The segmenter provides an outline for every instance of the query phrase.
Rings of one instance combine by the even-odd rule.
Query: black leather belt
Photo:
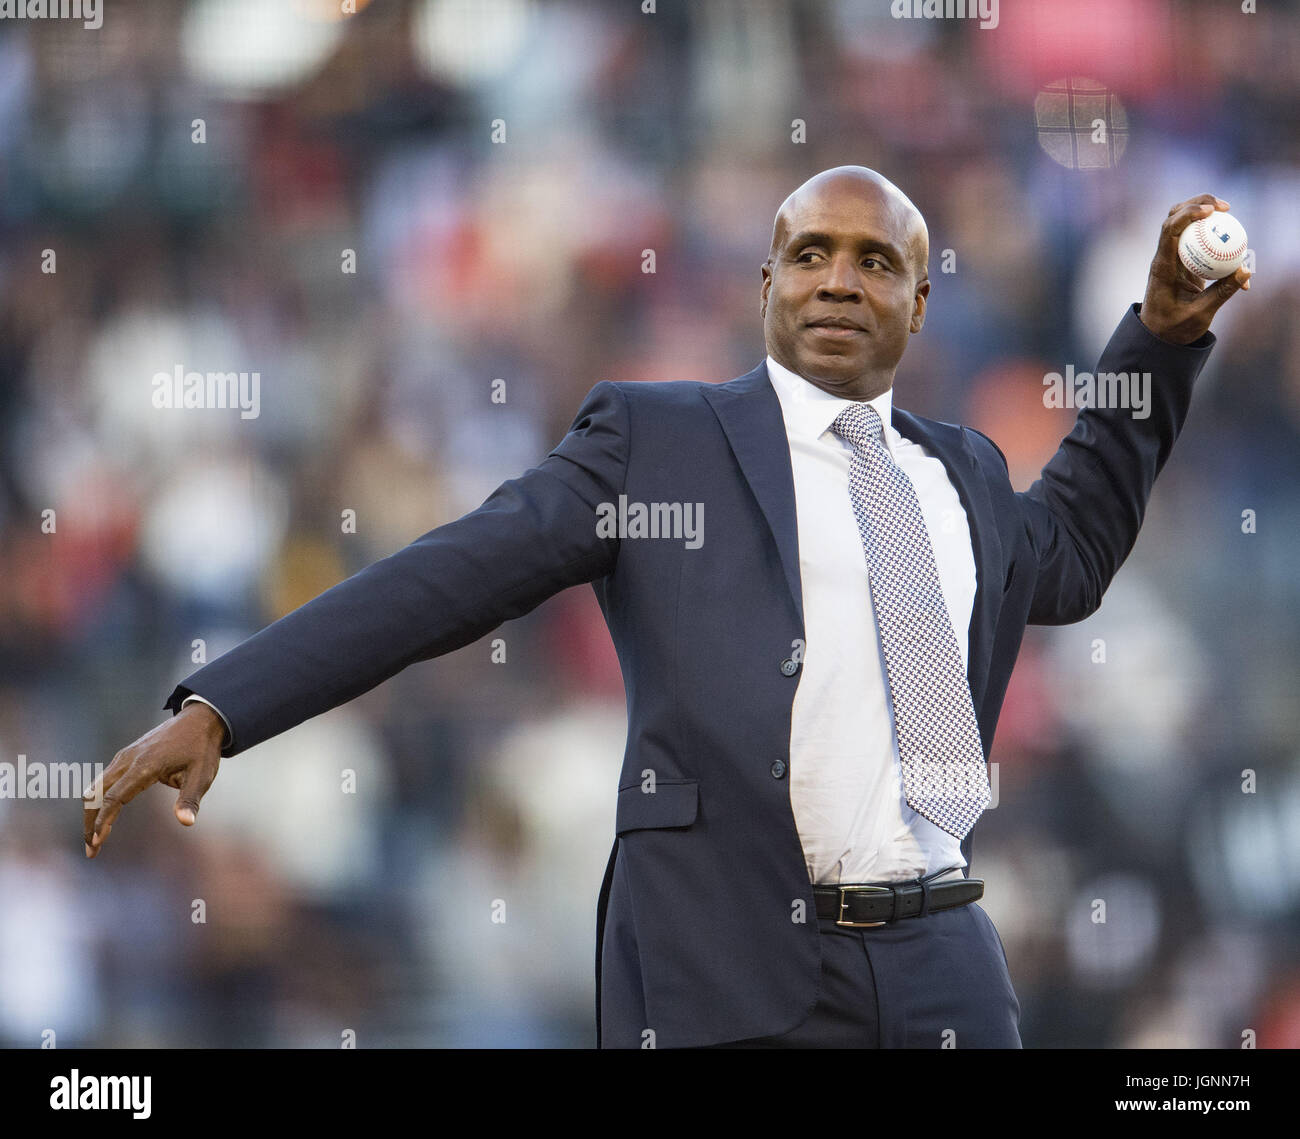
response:
[[[984,892],[983,879],[965,878],[936,882],[920,879],[910,882],[891,884],[846,884],[814,887],[817,917],[834,918],[838,926],[853,928],[875,927],[906,917],[923,916],[927,913],[966,905],[981,898]]]

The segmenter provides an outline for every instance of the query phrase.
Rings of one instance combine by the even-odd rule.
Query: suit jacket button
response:
[[[799,663],[790,658],[787,658],[782,661],[780,666],[782,674],[787,677],[794,676],[799,668]]]
[[[785,776],[787,768],[785,762],[778,760],[772,763],[770,770],[771,775],[775,779],[781,779]]]

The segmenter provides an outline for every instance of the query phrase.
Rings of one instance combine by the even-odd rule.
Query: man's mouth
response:
[[[845,318],[827,318],[822,320],[808,323],[807,327],[822,335],[837,339],[846,339],[865,334],[865,330],[854,322]]]

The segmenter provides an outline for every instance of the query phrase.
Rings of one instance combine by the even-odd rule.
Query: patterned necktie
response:
[[[910,807],[945,831],[963,839],[991,800],[986,764],[965,671],[942,592],[930,539],[912,483],[885,449],[880,416],[867,402],[852,402],[841,411],[831,428],[854,447],[848,487],[867,559],[871,592],[884,654],[906,798]]]

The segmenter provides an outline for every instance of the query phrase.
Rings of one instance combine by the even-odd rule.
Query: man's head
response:
[[[928,291],[928,231],[919,211],[894,184],[866,167],[843,166],[820,172],[795,190],[780,207],[775,219],[771,249],[762,269],[761,307],[767,350],[775,360],[825,391],[854,401],[873,398],[892,386],[894,373],[910,336],[923,326]]]

